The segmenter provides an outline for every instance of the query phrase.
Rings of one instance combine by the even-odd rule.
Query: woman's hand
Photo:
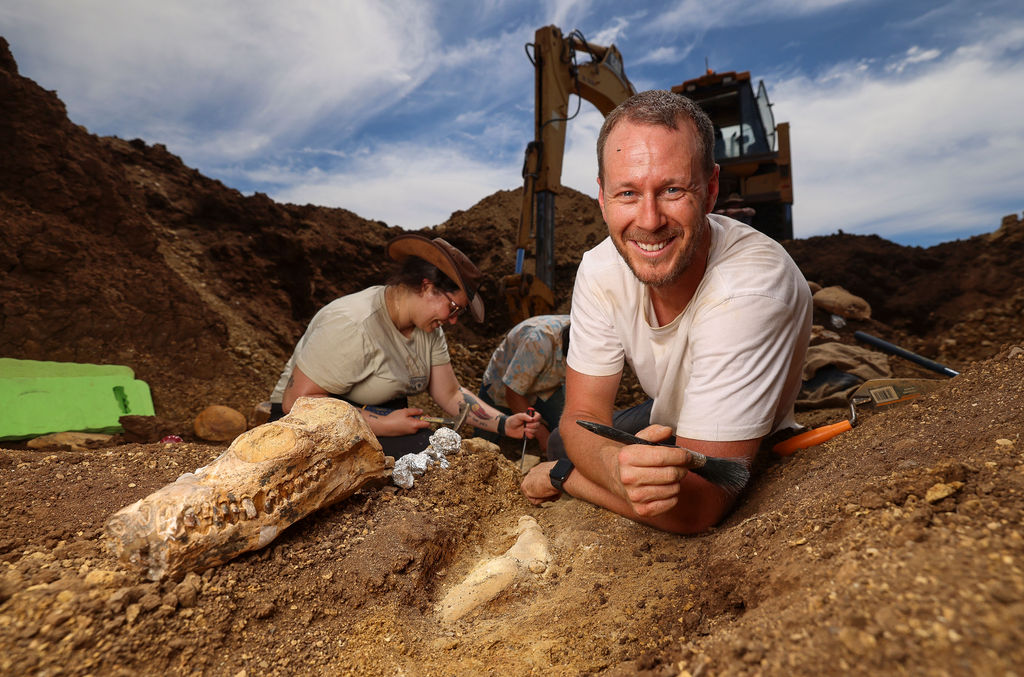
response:
[[[506,436],[516,439],[534,438],[541,424],[541,415],[531,408],[529,413],[518,413],[510,416],[506,419],[505,430]]]
[[[422,409],[416,408],[395,409],[386,415],[377,414],[365,409],[361,411],[375,435],[383,437],[394,437],[413,434],[431,425],[418,417],[424,413]]]

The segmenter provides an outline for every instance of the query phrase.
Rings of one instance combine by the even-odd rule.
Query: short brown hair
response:
[[[660,126],[679,131],[681,120],[692,123],[697,133],[697,151],[701,159],[701,165],[707,177],[711,175],[714,167],[714,130],[712,122],[705,112],[691,99],[667,90],[648,90],[634,95],[617,106],[606,118],[600,131],[597,143],[598,169],[598,178],[603,182],[604,159],[603,155],[608,136],[618,123],[627,120],[634,123]]]

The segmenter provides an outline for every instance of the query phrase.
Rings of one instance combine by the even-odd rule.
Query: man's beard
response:
[[[626,241],[627,233],[623,233],[623,239],[622,243],[612,237],[613,243],[621,257],[625,261],[637,280],[646,285],[656,288],[670,285],[679,279],[692,264],[697,251],[710,235],[710,228],[705,217],[703,222],[685,248],[676,264],[669,270],[661,274],[648,273],[644,274],[635,266],[628,255]]]

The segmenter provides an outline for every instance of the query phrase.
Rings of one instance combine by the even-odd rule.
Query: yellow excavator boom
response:
[[[590,44],[578,30],[564,36],[556,26],[547,26],[536,30],[535,41],[526,47],[535,68],[535,115],[534,140],[527,145],[523,168],[524,191],[517,242],[516,274],[505,277],[503,284],[510,312],[516,322],[533,315],[549,312],[553,309],[554,259],[554,197],[559,192],[567,122],[576,115],[569,116],[570,95],[590,101],[604,116],[636,91],[624,74],[621,55],[615,45],[605,46]],[[535,239],[533,261],[526,260],[531,238]],[[579,64],[579,54],[589,55],[589,61]]]

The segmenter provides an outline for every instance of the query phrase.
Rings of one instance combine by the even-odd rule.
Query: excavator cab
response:
[[[672,91],[688,97],[701,106],[713,122],[715,134],[715,160],[721,166],[719,195],[715,210],[730,215],[730,210],[751,213],[750,224],[777,240],[791,239],[793,234],[791,210],[793,196],[789,148],[789,124],[784,122],[776,125],[764,83],[760,82],[755,96],[751,83],[749,72],[716,72],[709,70],[706,74],[673,87]]]

